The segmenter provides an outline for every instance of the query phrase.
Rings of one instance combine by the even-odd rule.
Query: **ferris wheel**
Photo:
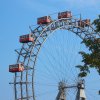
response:
[[[76,66],[83,63],[81,61],[82,59],[78,52],[86,49],[84,45],[85,44],[81,44],[82,40],[86,39],[90,39],[92,38],[94,39],[100,37],[99,34],[95,33],[94,29],[90,23],[89,19],[82,20],[81,18],[74,18],[71,12],[72,11],[64,11],[66,12],[62,12],[58,13],[58,17],[55,21],[49,16],[45,16],[37,19],[37,24],[39,25],[35,28],[30,27],[31,31],[30,34],[20,36],[19,42],[23,44],[20,50],[15,50],[18,54],[18,58],[16,64],[10,65],[9,67],[9,71],[13,73],[14,73],[14,79],[12,83],[10,83],[14,85],[15,100],[46,100],[44,99],[53,100],[88,100],[93,100],[85,94],[85,80],[78,77],[79,70],[74,66]]]

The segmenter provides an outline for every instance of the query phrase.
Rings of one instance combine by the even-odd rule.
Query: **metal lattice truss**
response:
[[[56,20],[51,23],[47,25],[41,25],[34,29],[31,28],[31,31],[35,40],[34,41],[33,43],[29,42],[31,43],[24,43],[21,48],[20,50],[15,50],[18,54],[17,64],[18,63],[23,63],[25,67],[25,68],[24,72],[20,72],[16,73],[18,72],[15,73],[14,82],[11,84],[14,84],[15,96],[15,100],[35,100],[34,83],[34,76],[35,66],[38,55],[39,52],[43,43],[44,43],[48,36],[50,34],[57,30],[67,30],[72,32],[79,36],[81,39],[94,38],[100,37],[100,34],[99,33],[95,33],[95,32],[91,25],[90,25],[86,27],[79,27],[78,24],[78,19],[71,18],[69,19],[63,18],[65,19]]]

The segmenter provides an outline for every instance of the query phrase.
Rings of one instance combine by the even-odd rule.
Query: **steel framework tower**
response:
[[[84,82],[82,79],[81,81],[79,81],[77,85],[67,86],[64,82],[60,82],[58,88],[59,86],[59,91],[57,96],[56,99],[57,100],[67,100],[67,96],[66,93],[68,88],[77,88],[77,92],[76,99],[74,100],[86,100],[85,89],[84,85],[85,87]]]
[[[76,97],[76,100],[86,100],[85,89],[85,87],[83,86],[85,86],[83,82],[85,81],[81,80],[78,84],[77,87],[78,89]]]

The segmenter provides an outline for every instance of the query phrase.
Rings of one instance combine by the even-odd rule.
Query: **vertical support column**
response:
[[[82,81],[78,83],[77,87],[78,89],[76,97],[76,100],[86,100],[85,89],[83,80],[80,80]]]
[[[56,100],[66,100],[66,92],[65,83],[64,82],[60,82],[59,85],[59,89],[58,96],[57,94]]]
[[[16,83],[16,79],[17,73],[15,73],[14,82],[14,88],[15,96],[15,100],[17,100],[17,94]]]

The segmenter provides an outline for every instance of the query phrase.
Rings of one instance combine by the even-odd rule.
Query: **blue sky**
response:
[[[12,81],[12,73],[11,75],[8,71],[8,67],[10,63],[11,64],[16,63],[17,56],[15,52],[13,51],[17,48],[20,48],[21,46],[18,41],[20,35],[23,34],[29,33],[29,25],[36,25],[36,22],[37,18],[45,15],[49,15],[53,13],[61,11],[70,10],[72,11],[73,15],[82,14],[82,18],[89,18],[92,20],[96,18],[100,12],[100,0],[62,0],[0,0],[0,38],[0,69],[1,67],[0,73],[1,77],[0,78],[0,99],[5,100],[13,100],[12,93],[12,86],[9,85],[9,82]]]

